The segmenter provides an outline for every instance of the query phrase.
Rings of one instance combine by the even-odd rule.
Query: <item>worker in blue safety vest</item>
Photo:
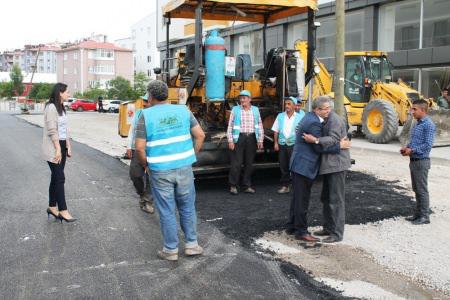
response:
[[[281,175],[280,181],[282,186],[278,191],[279,194],[285,194],[290,192],[291,178],[289,168],[290,160],[295,142],[296,134],[295,130],[301,119],[305,116],[304,110],[294,111],[298,101],[296,97],[287,97],[284,102],[285,111],[278,114],[278,115],[272,127],[274,134],[274,150],[278,152]]]
[[[136,130],[136,150],[140,164],[147,169],[150,174],[153,196],[160,218],[160,224],[164,245],[162,250],[157,253],[161,259],[172,261],[178,260],[178,236],[176,208],[178,208],[180,223],[185,239],[185,256],[201,255],[203,251],[197,240],[194,179],[192,165],[196,160],[196,155],[202,147],[205,137],[204,132],[195,118],[185,105],[173,105],[168,102],[168,87],[163,81],[154,80],[149,83],[148,88],[149,99],[152,106],[144,110],[138,122]]]

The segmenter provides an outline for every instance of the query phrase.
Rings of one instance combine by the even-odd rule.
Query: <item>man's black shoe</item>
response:
[[[412,224],[416,225],[429,224],[430,224],[430,221],[428,217],[420,216],[422,217],[417,218],[416,220],[412,221]]]
[[[287,228],[285,231],[286,234],[289,235],[294,235],[296,231],[294,228]]]
[[[330,234],[331,233],[327,230],[323,229],[322,230],[316,231],[313,233],[313,235],[318,236],[329,236]]]
[[[405,220],[413,222],[411,221],[414,221],[420,217],[421,216],[415,215],[407,217],[406,216]]]
[[[324,243],[334,243],[342,241],[333,236],[328,236],[328,237],[322,240],[321,242]]]

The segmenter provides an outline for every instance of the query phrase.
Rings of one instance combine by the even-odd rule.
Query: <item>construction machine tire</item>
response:
[[[382,144],[388,143],[396,136],[399,124],[398,115],[391,103],[383,100],[373,100],[368,103],[363,112],[362,121],[362,129],[368,141],[373,143]]]

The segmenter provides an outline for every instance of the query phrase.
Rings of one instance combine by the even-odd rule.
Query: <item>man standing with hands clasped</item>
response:
[[[290,192],[291,177],[290,174],[289,165],[295,141],[296,134],[295,130],[298,124],[305,114],[304,111],[300,110],[296,113],[295,108],[298,100],[294,97],[290,97],[285,99],[284,103],[285,111],[281,113],[279,113],[272,127],[274,134],[274,150],[278,152],[281,176],[280,181],[282,186],[278,191],[279,194],[286,194]]]
[[[400,149],[400,153],[404,156],[410,156],[410,161],[409,165],[413,190],[416,198],[416,207],[414,215],[405,219],[411,221],[414,225],[429,224],[430,222],[429,216],[430,212],[429,203],[428,180],[428,174],[430,167],[430,152],[433,146],[435,131],[435,125],[427,115],[428,107],[428,103],[424,100],[420,99],[413,102],[413,106],[411,110],[413,117],[417,120],[417,124],[413,127],[411,135],[411,141],[407,146]]]
[[[227,131],[227,135],[230,152],[230,163],[231,165],[229,175],[230,193],[234,195],[238,195],[238,187],[241,174],[241,167],[244,162],[244,170],[242,186],[245,193],[256,193],[252,187],[251,180],[254,159],[256,154],[256,148],[261,149],[263,148],[264,133],[261,119],[258,107],[251,105],[251,93],[246,90],[242,90],[239,95],[240,105],[233,107],[230,117]]]

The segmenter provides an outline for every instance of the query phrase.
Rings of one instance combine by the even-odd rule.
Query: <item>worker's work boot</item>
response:
[[[157,256],[161,259],[171,261],[177,261],[178,259],[178,254],[177,252],[173,253],[170,253],[163,250],[157,252]]]
[[[279,194],[285,194],[290,193],[290,187],[288,186],[284,186],[280,188],[277,192]]]
[[[154,213],[154,208],[152,204],[152,199],[150,198],[146,195],[141,195],[140,198],[140,202],[139,200],[141,210],[142,210],[145,212],[152,214]]]
[[[245,188],[243,192],[246,193],[254,194],[256,192],[252,187],[248,187],[246,188]]]
[[[235,186],[231,186],[230,189],[230,194],[235,195],[239,194],[238,193],[237,187]]]
[[[188,256],[194,256],[203,254],[204,249],[200,246],[198,245],[194,247],[186,247],[185,250],[185,255]]]

